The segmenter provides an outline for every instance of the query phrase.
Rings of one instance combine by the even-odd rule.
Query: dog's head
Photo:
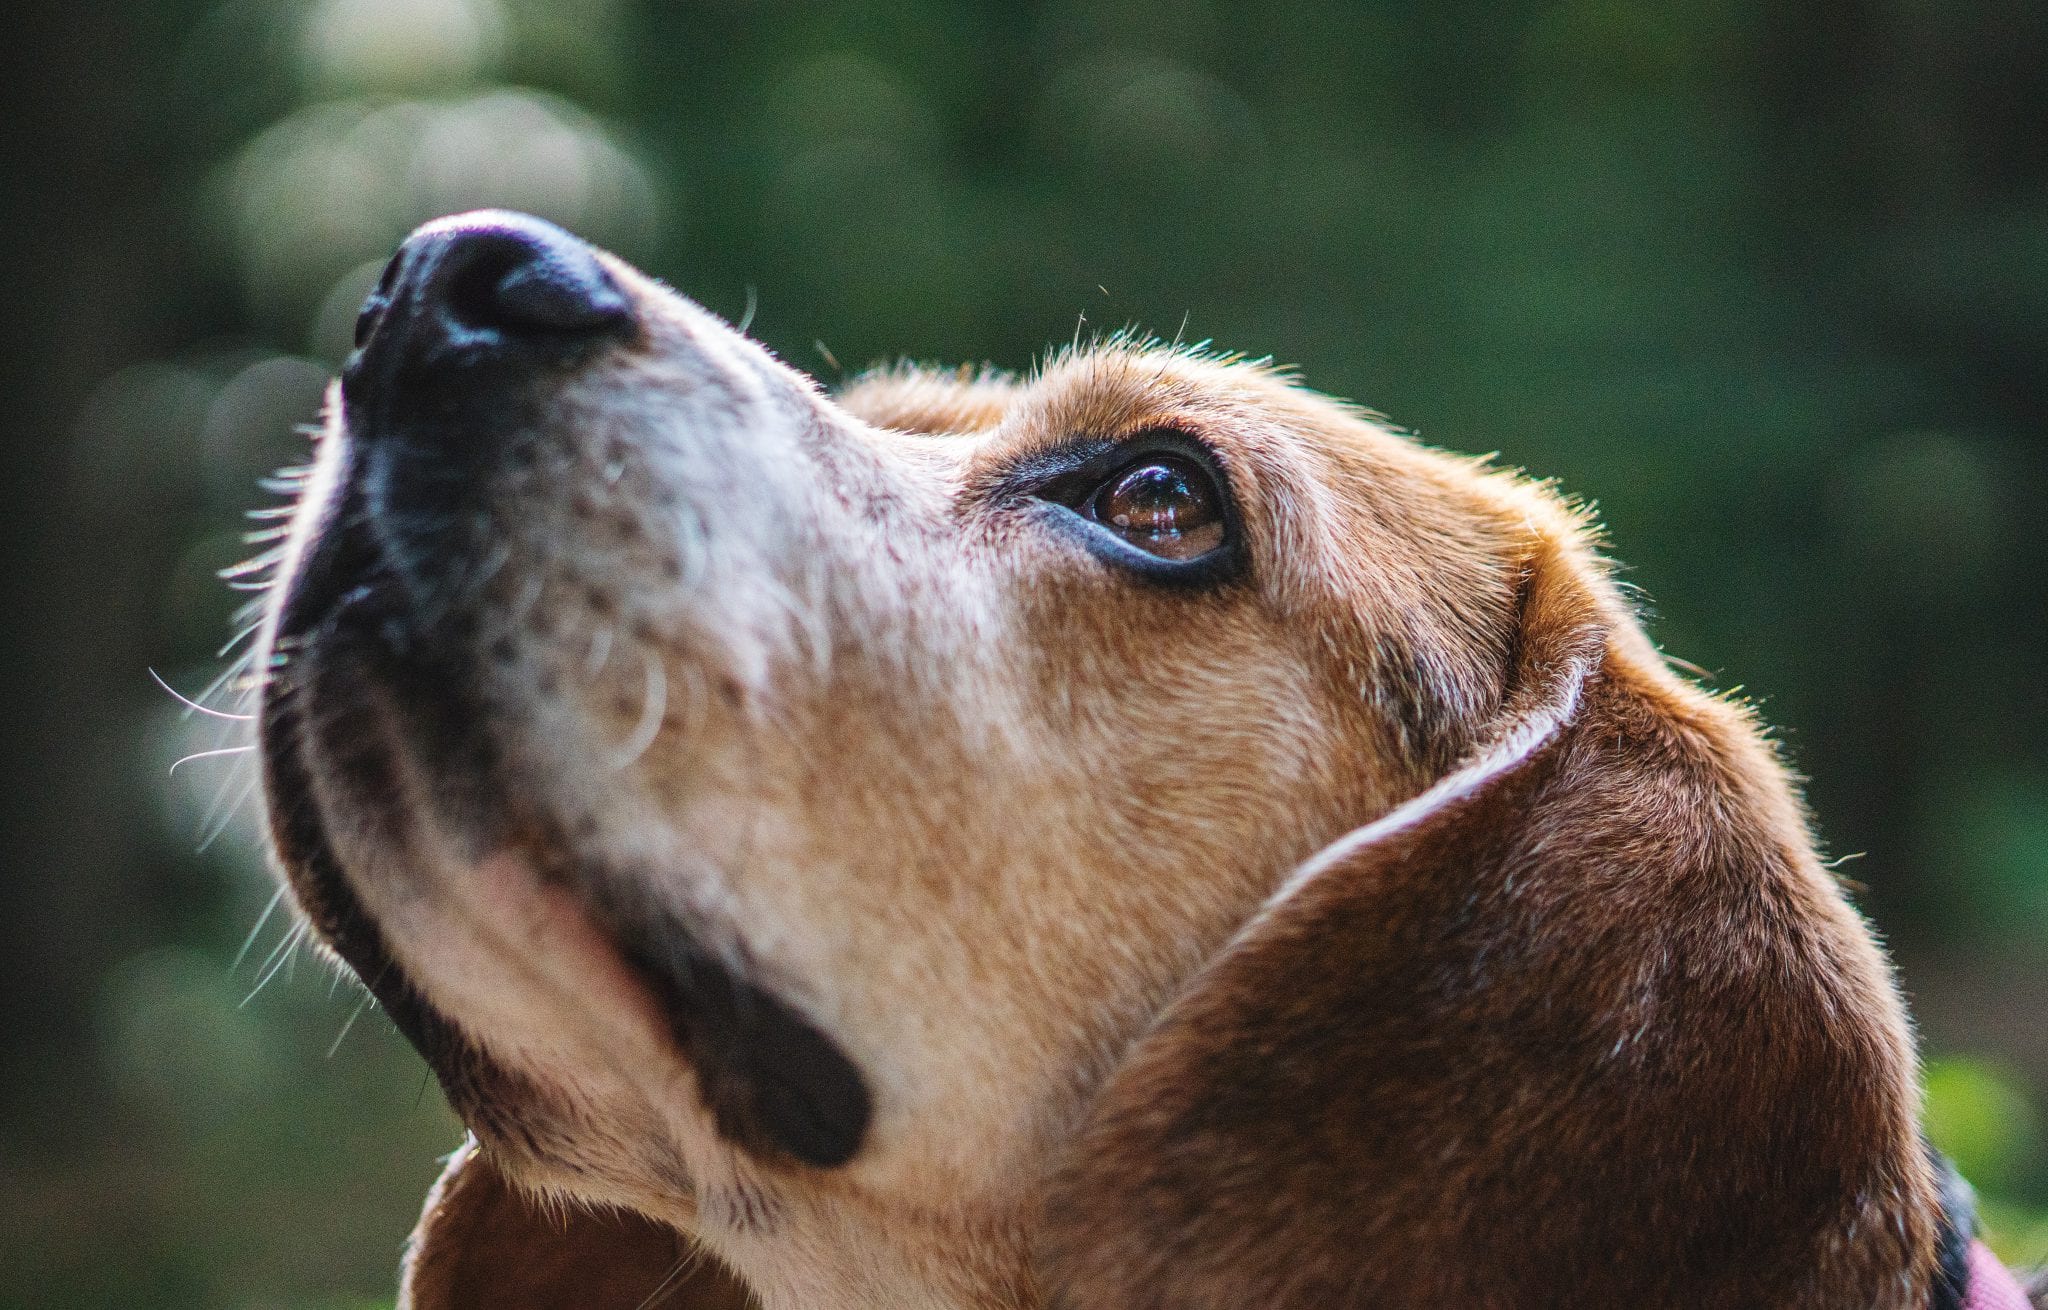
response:
[[[1130,341],[1065,352],[1029,379],[908,369],[867,376],[834,397],[699,307],[543,223],[492,213],[435,223],[409,239],[369,303],[310,472],[268,621],[262,738],[273,832],[300,906],[428,1058],[484,1155],[444,1189],[414,1262],[417,1298],[449,1303],[450,1270],[547,1258],[587,1292],[589,1262],[661,1270],[679,1230],[702,1240],[771,1305],[1400,1305],[1552,1285],[1711,1304],[1850,1283],[1873,1305],[1924,1287],[1932,1259],[1932,1187],[1914,1141],[1911,1054],[1885,967],[1811,852],[1787,786],[1744,715],[1674,680],[1604,578],[1578,517],[1540,487],[1419,446],[1261,366]],[[656,1220],[552,1228],[524,1198],[552,1196]],[[477,1242],[515,1243],[522,1261],[460,1262]]]

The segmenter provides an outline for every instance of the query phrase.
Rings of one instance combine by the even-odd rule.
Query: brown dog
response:
[[[261,733],[275,842],[303,910],[426,1056],[475,1136],[434,1193],[408,1262],[411,1305],[861,1307],[1928,1306],[1941,1277],[1939,1182],[1920,1144],[1910,1032],[1884,958],[1815,855],[1795,794],[1749,714],[1672,674],[1605,573],[1584,518],[1540,485],[1417,445],[1261,366],[1127,341],[1067,352],[1033,377],[895,370],[830,396],[704,311],[543,223],[491,213],[432,224],[408,241],[370,302],[302,498],[269,622]]]

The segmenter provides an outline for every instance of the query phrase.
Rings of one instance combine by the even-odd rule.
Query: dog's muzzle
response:
[[[684,925],[601,904],[579,877],[572,844],[551,829],[544,802],[509,781],[498,732],[517,705],[495,704],[485,690],[477,651],[482,563],[477,524],[490,522],[503,473],[546,424],[565,384],[612,352],[645,344],[639,308],[594,249],[557,227],[523,215],[487,212],[430,223],[404,242],[359,316],[356,350],[342,373],[340,430],[321,502],[306,507],[298,554],[272,618],[261,732],[272,832],[302,908],[427,1057],[467,1119],[487,1116],[486,1089],[513,1086],[392,962],[382,926],[364,909],[351,878],[382,875],[346,868],[329,837],[337,816],[402,860],[411,830],[430,821],[479,859],[502,846],[536,847],[560,880],[586,893],[586,910],[661,1004],[721,1132],[738,1144],[817,1165],[841,1164],[860,1147],[872,1112],[863,1078],[833,1041],[777,996],[703,952]],[[407,794],[401,776],[430,778],[429,795]]]

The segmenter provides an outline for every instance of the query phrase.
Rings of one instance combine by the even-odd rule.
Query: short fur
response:
[[[1608,578],[1583,518],[1542,485],[1419,445],[1265,367],[1126,339],[1063,352],[1033,376],[893,368],[828,396],[705,312],[614,262],[644,327],[637,340],[526,386],[516,426],[461,435],[498,444],[468,523],[382,541],[416,633],[458,677],[431,694],[381,678],[309,618],[351,557],[334,545],[358,497],[372,414],[338,403],[305,499],[271,625],[264,725],[274,831],[301,901],[416,1039],[478,1137],[430,1200],[408,1264],[407,1305],[637,1304],[699,1243],[717,1259],[667,1283],[665,1305],[722,1310],[747,1295],[765,1310],[1636,1306],[1920,1309],[1934,1278],[1938,1194],[1918,1138],[1914,1050],[1888,964],[1816,854],[1791,784],[1749,713],[1672,673]],[[1051,534],[1015,471],[1060,443],[1162,429],[1205,442],[1230,477],[1248,552],[1244,574],[1202,593],[1146,586]],[[629,962],[668,943],[842,1054],[869,1098],[843,1163],[736,1130],[713,1072]],[[427,725],[459,700],[463,751]]]

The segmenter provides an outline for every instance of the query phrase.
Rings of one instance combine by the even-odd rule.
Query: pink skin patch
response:
[[[2013,1275],[1981,1241],[1972,1241],[1969,1253],[1969,1283],[1964,1304],[1966,1310],[2032,1310],[2030,1301]]]

